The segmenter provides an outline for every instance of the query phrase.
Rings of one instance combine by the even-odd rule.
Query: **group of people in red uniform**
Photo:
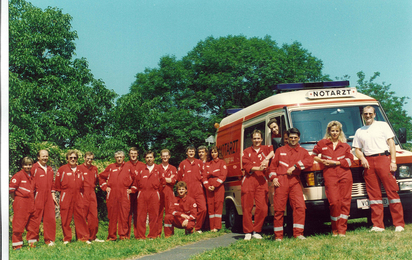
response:
[[[274,233],[276,241],[283,241],[283,218],[288,198],[293,211],[293,236],[298,239],[306,239],[303,234],[305,222],[305,205],[301,182],[299,176],[302,171],[311,167],[315,161],[321,165],[325,182],[325,190],[329,205],[332,232],[332,236],[345,237],[350,210],[353,179],[350,168],[353,164],[354,158],[342,129],[342,124],[337,121],[331,121],[327,126],[324,139],[318,141],[313,150],[312,155],[299,145],[300,131],[295,128],[290,128],[284,137],[284,145],[280,146],[276,143],[270,146],[262,145],[263,137],[261,131],[255,129],[251,134],[252,146],[244,150],[242,157],[243,168],[245,172],[242,182],[242,189],[243,229],[246,241],[252,238],[262,239],[261,232],[264,220],[267,215],[268,189],[268,182],[272,180],[274,187]],[[383,203],[380,183],[382,183],[389,198],[389,206],[396,232],[402,232],[404,228],[403,210],[400,198],[397,192],[399,189],[394,174],[396,170],[396,152],[393,133],[386,122],[375,121],[376,114],[374,108],[370,106],[365,106],[362,115],[365,125],[357,130],[353,143],[355,153],[364,168],[364,176],[371,207],[372,219],[373,226],[371,232],[384,232],[383,217]],[[269,121],[268,126],[273,135],[279,135],[278,122],[274,119]],[[254,223],[252,219],[252,208],[256,205]]]
[[[13,230],[12,245],[15,250],[20,249],[23,245],[23,240],[22,235],[26,227],[27,233],[27,241],[30,247],[35,247],[35,243],[39,241],[40,224],[43,222],[44,235],[44,242],[49,246],[55,246],[56,225],[55,214],[55,208],[58,204],[60,207],[61,222],[63,234],[63,243],[66,244],[72,240],[72,231],[70,225],[72,218],[74,218],[75,228],[75,233],[78,240],[90,244],[92,240],[98,242],[105,242],[95,237],[98,231],[97,202],[95,188],[97,183],[98,175],[97,167],[91,164],[94,157],[93,153],[89,152],[85,153],[85,163],[81,165],[77,165],[78,157],[78,153],[74,150],[69,150],[66,155],[68,163],[60,167],[57,172],[55,178],[53,169],[47,165],[48,159],[48,151],[44,150],[40,150],[37,156],[38,162],[34,163],[32,159],[28,157],[22,158],[22,170],[15,174],[10,181],[9,191],[14,199],[13,206],[14,212],[12,226]],[[56,199],[55,192],[60,192],[60,201],[58,203]]]
[[[202,160],[195,158],[196,150],[192,145],[186,149],[187,159],[180,163],[179,169],[169,164],[170,151],[166,149],[161,151],[162,164],[154,164],[155,152],[149,151],[144,154],[145,163],[138,161],[138,148],[132,147],[129,151],[129,161],[124,163],[125,155],[124,151],[117,151],[114,156],[116,161],[99,174],[96,166],[92,165],[94,154],[86,151],[84,164],[78,165],[78,152],[70,149],[66,155],[67,163],[59,168],[55,176],[52,168],[47,165],[49,153],[45,150],[39,151],[37,164],[29,156],[22,159],[22,170],[15,174],[10,181],[9,191],[14,199],[14,206],[12,247],[17,250],[23,246],[22,233],[27,230],[27,241],[30,247],[35,247],[35,243],[39,241],[39,228],[43,219],[44,241],[50,246],[55,245],[56,222],[55,217],[55,207],[60,206],[61,223],[63,234],[63,243],[68,245],[72,240],[71,221],[74,217],[76,239],[88,243],[105,241],[96,237],[99,224],[97,213],[96,184],[106,193],[106,201],[109,223],[107,240],[130,239],[132,222],[136,239],[146,239],[146,223],[148,215],[149,229],[148,238],[153,239],[161,236],[164,213],[165,215],[165,237],[173,235],[173,227],[184,228],[187,233],[201,232],[208,211],[211,231],[215,232],[221,229],[224,191],[223,183],[227,173],[226,165],[218,149],[214,146],[208,155],[208,150],[205,146],[199,147]],[[178,196],[174,197],[174,187],[177,181]],[[56,199],[55,191],[60,193],[59,203]]]
[[[149,151],[144,154],[145,163],[138,161],[138,148],[132,147],[129,151],[129,162],[124,162],[125,154],[122,150],[115,153],[115,163],[111,164],[101,173],[92,164],[94,154],[86,151],[84,164],[78,165],[78,153],[74,150],[68,151],[66,157],[68,163],[58,169],[55,179],[53,169],[47,165],[49,153],[45,150],[38,151],[38,163],[25,156],[22,161],[22,170],[15,174],[10,181],[9,190],[14,200],[12,247],[19,250],[23,244],[22,233],[27,229],[27,242],[32,248],[39,239],[39,227],[43,219],[44,240],[50,247],[55,244],[56,223],[55,218],[55,206],[60,205],[64,245],[72,241],[70,222],[74,218],[76,238],[88,244],[92,241],[105,242],[96,237],[98,229],[97,204],[95,190],[97,182],[105,193],[109,223],[107,240],[130,239],[132,222],[136,239],[145,239],[147,215],[149,224],[148,238],[153,239],[161,236],[164,213],[164,233],[166,238],[174,234],[174,227],[184,228],[186,233],[201,232],[208,216],[208,229],[215,232],[222,228],[222,216],[227,168],[219,149],[215,146],[208,150],[205,145],[198,148],[199,159],[195,158],[196,148],[190,145],[186,150],[187,158],[180,163],[178,169],[169,164],[170,151],[166,149],[161,151],[162,164],[154,164],[155,152]],[[306,208],[299,173],[311,167],[315,161],[322,166],[326,194],[329,204],[332,235],[345,237],[350,210],[352,185],[352,175],[350,170],[354,157],[344,135],[341,122],[331,121],[327,126],[324,138],[315,145],[312,155],[299,145],[300,131],[291,127],[283,138],[284,145],[262,145],[263,139],[261,131],[255,129],[251,134],[252,146],[245,149],[242,155],[242,164],[245,174],[242,180],[241,199],[245,240],[262,239],[260,234],[268,209],[268,181],[274,182],[274,233],[276,241],[283,241],[283,218],[288,198],[293,210],[293,237],[304,240],[305,212]],[[376,114],[373,107],[366,106],[361,114],[366,125],[357,130],[353,144],[356,154],[365,170],[364,177],[372,211],[372,232],[384,232],[382,196],[380,184],[382,182],[389,198],[390,208],[396,233],[404,230],[403,208],[397,192],[399,188],[392,173],[396,171],[396,153],[393,133],[386,122],[375,121]],[[272,120],[267,124],[274,136],[280,132],[276,120]],[[56,201],[55,192],[60,192],[60,202]],[[254,221],[251,211],[255,206]],[[173,190],[176,183],[177,197]]]

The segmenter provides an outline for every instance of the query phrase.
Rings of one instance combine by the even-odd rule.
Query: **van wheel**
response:
[[[226,217],[225,224],[227,229],[231,229],[233,231],[231,232],[236,232],[241,231],[242,223],[242,216],[240,216],[237,212],[235,205],[232,203],[228,203],[228,206],[226,212]]]
[[[287,214],[284,221],[284,235],[289,237],[293,237],[293,211],[291,206],[290,205],[289,201],[287,201]]]
[[[384,219],[383,219],[385,227],[386,226],[391,226],[393,225],[392,218],[391,214],[389,209],[387,208],[388,209],[384,210]]]
[[[412,214],[411,210],[404,210],[404,219],[405,223],[410,224],[408,223],[412,223]]]

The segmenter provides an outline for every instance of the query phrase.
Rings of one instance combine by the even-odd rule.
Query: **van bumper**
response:
[[[308,218],[315,217],[318,219],[320,218],[326,221],[330,221],[329,204],[327,199],[322,200],[306,201],[306,215]],[[361,199],[368,199],[368,196],[359,196],[361,197],[352,198],[351,203],[350,218],[356,218],[369,217],[371,213],[369,208],[366,209],[358,208],[357,201]],[[405,213],[411,213],[405,211],[411,211],[412,207],[412,191],[400,191],[399,194],[403,208]],[[386,194],[383,194],[383,197],[386,197]]]

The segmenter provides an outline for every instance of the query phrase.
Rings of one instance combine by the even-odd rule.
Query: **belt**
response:
[[[384,153],[374,154],[367,156],[364,157],[369,157],[384,156],[388,156],[390,154],[389,151],[385,151]]]

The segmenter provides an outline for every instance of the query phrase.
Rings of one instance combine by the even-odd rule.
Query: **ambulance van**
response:
[[[228,173],[225,183],[225,200],[224,213],[227,227],[241,230],[242,222],[241,191],[241,183],[244,173],[242,166],[242,151],[252,145],[250,134],[256,129],[262,131],[264,140],[262,144],[271,145],[272,139],[271,132],[267,125],[270,119],[276,118],[280,128],[279,135],[274,137],[278,144],[283,144],[282,136],[286,130],[292,127],[298,128],[301,132],[300,145],[311,153],[316,143],[324,137],[327,124],[334,120],[341,122],[349,144],[351,147],[356,130],[364,125],[361,115],[364,106],[374,106],[376,113],[375,120],[387,122],[392,127],[383,109],[378,101],[366,95],[359,93],[356,88],[349,87],[349,81],[335,81],[332,82],[284,84],[276,85],[273,89],[278,93],[248,107],[242,109],[224,118],[217,127],[216,144],[221,150],[228,167]],[[318,220],[330,221],[329,207],[325,192],[323,173],[323,167],[315,161],[313,167],[302,172],[301,179],[307,210],[306,209],[307,219],[314,217]],[[412,152],[403,149],[401,144],[406,142],[406,130],[401,128],[397,136],[395,136],[396,150],[398,168],[395,174],[399,188],[399,193],[406,217],[411,216],[412,202]],[[370,216],[370,208],[363,175],[363,169],[355,155],[355,161],[351,168],[353,177],[352,196],[350,218],[357,218]],[[273,197],[274,193],[273,184],[269,182],[269,217],[273,216]],[[388,200],[382,186],[384,205],[388,207]]]

